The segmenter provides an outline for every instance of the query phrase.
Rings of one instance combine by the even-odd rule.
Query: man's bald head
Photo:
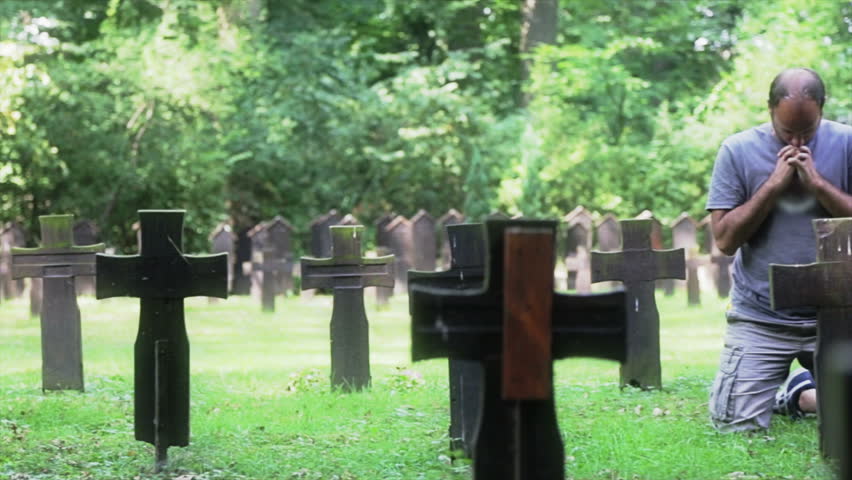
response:
[[[770,109],[774,109],[783,99],[790,98],[810,99],[816,102],[821,110],[825,102],[825,87],[823,82],[819,75],[813,70],[806,68],[793,68],[785,70],[778,74],[772,82],[770,88],[768,104]]]

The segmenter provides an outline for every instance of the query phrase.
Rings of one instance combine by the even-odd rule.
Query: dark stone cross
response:
[[[76,301],[75,277],[95,275],[95,254],[104,250],[104,244],[76,246],[73,241],[72,233],[73,215],[48,215],[39,217],[41,228],[41,248],[12,248],[12,273],[15,278],[41,278],[43,291],[41,314],[42,374],[42,390],[84,390],[80,312]]]
[[[690,306],[700,305],[700,288],[698,276],[698,268],[702,262],[698,255],[697,228],[696,222],[686,213],[682,213],[678,218],[674,220],[671,227],[672,231],[673,248],[684,248],[686,255],[686,283],[688,302]]]
[[[728,298],[732,285],[731,266],[735,257],[726,255],[720,251],[715,242],[712,230],[711,215],[707,215],[699,224],[704,233],[704,253],[709,255],[710,261],[713,265],[713,275],[719,298]]]
[[[575,290],[579,293],[589,293],[591,289],[590,262],[590,253],[592,249],[592,230],[593,220],[591,214],[583,206],[578,206],[564,218],[567,228],[565,238],[565,256],[564,260],[567,274],[567,289]]]
[[[449,270],[433,272],[409,270],[409,289],[413,284],[453,290],[462,290],[481,287],[484,279],[485,252],[483,224],[479,223],[446,225],[447,242],[451,252]],[[480,399],[482,388],[482,369],[478,361],[450,358],[449,363],[450,422],[449,433],[451,450],[463,450],[466,456],[470,457],[473,453],[474,434],[480,411]]]
[[[140,253],[127,256],[97,255],[96,295],[100,299],[123,296],[140,298],[140,322],[134,350],[135,380],[135,438],[153,444],[157,453],[155,467],[158,471],[166,465],[168,447],[173,446],[185,446],[189,444],[189,376],[189,347],[184,318],[184,298],[195,296],[227,298],[227,254],[192,256],[183,254],[182,230],[185,210],[140,210]]]
[[[334,292],[332,317],[330,327],[331,351],[331,382],[333,387],[338,387],[346,391],[357,391],[369,386],[370,378],[368,322],[364,306],[363,289],[370,286],[394,287],[393,255],[375,258],[362,258],[361,241],[364,226],[331,226],[330,230],[331,238],[331,258],[317,258],[301,257],[302,289],[331,288]]]
[[[473,478],[479,480],[564,480],[564,449],[557,423],[552,382],[552,360],[573,356],[588,356],[622,361],[625,357],[625,294],[620,291],[602,294],[578,296],[553,293],[554,243],[557,222],[534,220],[488,220],[486,224],[487,259],[485,280],[482,287],[460,291],[416,285],[411,288],[412,356],[414,361],[443,357],[480,361],[484,370],[484,383],[480,418],[473,446]]]
[[[837,421],[839,412],[831,410],[832,404],[825,402],[831,395],[825,395],[823,389],[829,386],[826,370],[827,354],[835,344],[852,340],[852,262],[852,219],[848,218],[813,219],[817,247],[816,262],[808,265],[770,265],[769,277],[771,306],[774,310],[789,309],[800,309],[804,307],[817,307],[817,342],[815,354],[815,382],[819,389],[817,397],[820,429],[820,441],[822,453],[836,459],[849,455],[849,451],[842,451],[830,440],[840,435],[836,430],[840,426]]]
[[[629,385],[644,389],[662,389],[660,356],[659,315],[655,299],[655,280],[662,278],[685,278],[685,259],[683,249],[669,250],[656,250],[652,248],[651,236],[653,222],[649,219],[620,220],[623,250],[619,252],[591,252],[592,282],[609,281],[622,281],[627,295],[627,360],[620,366],[620,383],[622,387]]]

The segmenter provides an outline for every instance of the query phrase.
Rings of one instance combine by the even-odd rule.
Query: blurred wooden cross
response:
[[[454,290],[415,285],[410,290],[410,307],[412,318],[412,356],[414,360],[445,357],[479,361],[485,370],[480,422],[474,443],[474,480],[562,480],[564,476],[564,451],[557,423],[552,387],[552,360],[572,356],[586,356],[624,361],[625,355],[625,296],[623,291],[594,295],[562,295],[553,293],[554,247],[557,222],[532,220],[487,220],[486,225],[487,258],[485,280],[481,288]]]

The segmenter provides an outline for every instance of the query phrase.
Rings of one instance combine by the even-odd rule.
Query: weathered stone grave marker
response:
[[[419,210],[411,220],[413,245],[412,252],[412,268],[421,271],[435,271],[437,263],[437,252],[436,223],[433,217],[429,213],[424,210]]]
[[[590,253],[592,249],[592,231],[593,221],[591,213],[582,206],[578,206],[562,220],[567,224],[565,246],[565,262],[567,273],[567,289],[575,290],[579,293],[589,293],[591,289],[590,262]]]
[[[675,249],[681,248],[685,250],[686,256],[686,265],[687,271],[686,278],[686,282],[688,301],[688,305],[700,305],[700,287],[698,275],[698,268],[701,263],[698,253],[697,230],[697,223],[686,213],[682,213],[679,217],[674,220],[671,226],[672,232],[673,245]]]
[[[195,296],[211,296],[227,298],[227,267],[228,259],[226,254],[193,256],[184,254],[182,241],[184,210],[140,210],[140,250],[138,255],[120,256],[97,254],[96,294],[99,299],[123,296],[140,297],[140,324],[134,350],[135,390],[134,407],[136,439],[155,445],[155,470],[160,471],[167,463],[167,451],[170,446],[185,446],[189,444],[189,347],[184,318],[184,298]]]
[[[378,218],[374,223],[376,238],[376,255],[380,257],[392,254],[391,243],[386,228],[393,220],[397,215],[393,213],[387,213]],[[389,303],[389,299],[393,296],[393,288],[381,287],[373,287],[375,291],[376,304],[380,307],[384,307]]]
[[[330,231],[332,241],[330,258],[319,258],[301,257],[302,289],[328,288],[334,291],[333,309],[330,327],[331,351],[331,382],[333,387],[338,387],[345,391],[356,391],[368,387],[370,383],[369,340],[368,322],[364,306],[363,289],[369,286],[394,287],[393,256],[370,258],[362,257],[361,239],[364,226],[331,226]]]
[[[314,258],[324,258],[330,256],[331,248],[331,236],[329,232],[329,227],[338,224],[342,218],[336,210],[332,209],[327,213],[318,217],[312,221],[310,225],[311,239],[311,253]]]
[[[451,209],[446,213],[437,219],[437,227],[439,228],[440,248],[440,264],[442,268],[450,268],[451,264],[451,250],[448,241],[446,226],[464,223],[465,217],[461,213],[454,209]]]
[[[698,225],[704,232],[704,244],[703,253],[709,255],[711,264],[713,265],[712,273],[717,292],[720,298],[728,298],[732,284],[732,278],[731,265],[736,257],[725,255],[717,246],[712,231],[711,216],[707,215]]]
[[[458,291],[417,285],[411,287],[412,355],[414,361],[441,357],[460,358],[479,361],[485,370],[481,414],[474,442],[473,478],[495,480],[562,480],[564,476],[564,451],[557,423],[552,388],[552,360],[572,356],[589,356],[623,361],[625,354],[625,297],[623,292],[578,296],[553,294],[553,275],[556,222],[528,220],[490,221],[486,222],[487,261],[486,278],[482,288]]]
[[[247,270],[251,271],[253,282],[260,293],[262,310],[268,312],[275,312],[275,296],[285,291],[284,285],[292,285],[292,277],[293,263],[291,249],[291,238],[292,226],[280,216],[276,217],[268,222],[262,222],[249,232],[249,236],[252,241],[252,261]]]
[[[18,298],[23,294],[24,288],[24,284],[23,280],[17,279],[12,278],[12,263],[11,252],[12,248],[23,247],[26,245],[26,236],[22,227],[17,222],[7,222],[0,230],[0,295],[4,300]]]
[[[223,222],[218,225],[208,236],[211,246],[211,254],[217,254],[224,253],[228,255],[227,276],[228,274],[227,286],[228,292],[231,292],[233,285],[235,268],[234,270],[235,254],[236,236],[233,232],[230,224]],[[209,297],[209,303],[215,303],[217,299],[214,297]]]
[[[41,228],[41,248],[23,248],[17,247],[12,249],[12,273],[15,278],[42,278],[43,292],[41,314],[42,372],[42,390],[84,390],[81,324],[75,289],[75,277],[95,275],[95,254],[104,250],[104,244],[78,246],[74,244],[72,231],[73,215],[47,215],[39,217]]]
[[[485,251],[483,224],[479,223],[446,225],[447,242],[451,251],[451,264],[448,270],[436,272],[426,272],[409,270],[409,288],[414,285],[420,285],[445,289],[462,290],[481,287],[484,279]],[[463,450],[466,456],[470,457],[473,453],[474,434],[479,416],[480,398],[482,387],[482,369],[478,361],[449,358],[450,425],[449,432],[451,450]]]
[[[849,455],[849,450],[841,451],[831,440],[842,435],[838,430],[841,426],[837,420],[840,413],[831,409],[833,405],[826,400],[831,397],[831,393],[823,391],[830,383],[827,377],[827,354],[835,344],[852,340],[852,249],[852,219],[848,218],[813,219],[817,245],[816,262],[808,265],[770,265],[769,277],[771,305],[773,309],[800,309],[804,307],[816,307],[818,332],[815,356],[815,381],[820,390],[817,398],[820,429],[820,443],[822,452],[835,460]]]
[[[620,386],[632,386],[644,389],[662,389],[660,357],[659,316],[655,299],[655,280],[662,278],[685,278],[685,258],[683,249],[669,250],[652,249],[653,220],[649,219],[620,220],[623,250],[619,252],[591,252],[592,282],[609,281],[623,281],[627,297],[627,358],[620,368]]]
[[[412,268],[413,231],[411,222],[402,215],[397,215],[387,226],[385,230],[391,251],[394,257],[395,279],[395,291],[404,292],[407,290],[407,271]]]
[[[73,242],[77,245],[92,245],[100,243],[99,230],[95,222],[91,220],[81,219],[74,223],[73,228]],[[94,276],[80,276],[75,278],[76,286],[75,284],[77,294],[80,295],[94,296],[95,292],[95,280]]]

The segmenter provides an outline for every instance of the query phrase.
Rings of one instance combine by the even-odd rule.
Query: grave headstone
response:
[[[486,216],[486,220],[508,220],[512,218],[506,213],[499,210],[495,210],[490,213]]]
[[[592,249],[592,235],[593,221],[591,213],[582,206],[578,206],[562,220],[567,224],[565,243],[565,262],[567,274],[567,289],[575,290],[579,293],[589,293],[591,289],[590,260],[590,253]]]
[[[415,361],[441,357],[460,358],[478,361],[483,365],[484,375],[481,414],[473,446],[473,478],[495,480],[563,480],[565,453],[556,418],[552,382],[552,360],[573,356],[589,356],[623,361],[626,349],[624,333],[625,311],[624,291],[593,295],[563,295],[553,293],[556,222],[528,220],[490,221],[486,223],[487,260],[485,278],[482,288],[460,290],[444,289],[415,285],[410,290],[410,308],[412,319],[412,357]]]
[[[75,277],[95,275],[95,254],[104,250],[104,244],[78,246],[74,244],[72,231],[73,215],[47,215],[39,217],[41,228],[41,248],[12,248],[12,273],[15,279],[41,277],[43,290],[41,314],[42,382],[43,390],[84,390],[80,314],[75,293]]]
[[[413,242],[412,257],[412,268],[421,271],[435,271],[437,264],[437,250],[436,223],[433,217],[429,213],[424,210],[419,210],[411,220]]]
[[[368,322],[364,306],[363,289],[369,286],[392,287],[394,282],[393,269],[393,256],[370,258],[362,257],[362,243],[363,226],[331,226],[330,230],[332,243],[330,258],[301,257],[302,289],[329,288],[334,292],[332,317],[330,327],[331,355],[331,382],[333,387],[348,391],[362,390],[370,385],[369,340]]]
[[[11,249],[18,247],[24,247],[26,244],[26,236],[22,227],[17,222],[7,222],[0,231],[0,296],[7,300],[21,297],[24,290],[24,284],[23,280],[17,280],[12,277],[12,266]]]
[[[228,259],[226,254],[192,256],[184,254],[182,241],[184,210],[140,210],[140,254],[125,256],[97,255],[96,296],[100,299],[123,296],[140,298],[140,322],[134,349],[134,410],[136,439],[155,445],[155,468],[158,472],[164,468],[168,460],[167,451],[170,446],[185,446],[189,444],[189,346],[184,317],[184,298],[195,296],[227,298],[227,269]]]
[[[447,241],[451,252],[451,262],[449,270],[435,272],[426,272],[409,270],[409,289],[414,285],[421,285],[446,289],[461,290],[481,287],[484,279],[485,249],[482,224],[477,223],[455,224],[446,226]],[[450,424],[449,433],[451,449],[463,451],[466,456],[471,457],[473,453],[474,434],[479,416],[480,399],[482,388],[482,370],[479,362],[450,357],[449,362]]]
[[[361,223],[355,216],[350,213],[345,215],[342,219],[340,219],[337,225],[352,226],[361,225]]]
[[[252,293],[252,283],[251,272],[244,271],[244,264],[252,262],[252,242],[249,236],[250,228],[242,228],[236,230],[236,241],[234,259],[228,262],[231,264],[233,279],[230,292],[235,295],[248,295]]]
[[[394,257],[395,279],[395,291],[404,293],[407,289],[407,271],[412,268],[413,235],[413,231],[411,222],[403,216],[399,215],[389,223],[385,229],[390,249]]]
[[[311,239],[311,254],[316,258],[324,258],[330,256],[331,248],[331,236],[329,232],[329,227],[338,224],[342,218],[336,210],[332,209],[327,213],[318,217],[312,221],[310,225]]]
[[[437,226],[439,230],[440,246],[440,264],[442,268],[449,268],[451,264],[451,250],[448,243],[446,227],[451,225],[464,223],[465,218],[461,213],[454,209],[451,209],[446,213],[437,219]]]
[[[621,247],[621,234],[619,222],[615,216],[611,214],[607,214],[597,223],[596,228],[597,250],[603,252],[618,251]]]
[[[711,216],[707,215],[698,225],[704,232],[704,239],[702,253],[709,255],[710,261],[712,265],[712,275],[717,291],[719,298],[728,298],[732,284],[732,264],[734,260],[733,256],[725,255],[716,245],[712,230]]]
[[[386,228],[393,220],[397,216],[392,213],[381,215],[374,223],[376,235],[376,255],[381,257],[392,254],[390,239],[387,233]],[[373,287],[375,291],[376,305],[381,308],[386,306],[393,294],[393,288],[381,287]]]
[[[236,236],[233,232],[230,224],[222,222],[208,236],[211,246],[211,253],[214,254],[224,253],[228,255],[228,266],[227,270],[228,276],[228,291],[231,292],[233,286]],[[216,297],[209,297],[210,303],[215,303]]]
[[[293,265],[290,240],[292,228],[288,222],[279,216],[269,221],[261,223],[249,232],[249,237],[252,242],[252,260],[250,267],[252,278],[261,299],[263,311],[275,312],[275,296],[285,291],[283,285],[292,285],[292,275]]]
[[[669,250],[659,250],[652,247],[653,221],[649,218],[620,221],[623,249],[619,252],[592,252],[592,281],[623,281],[627,296],[627,356],[620,369],[620,386],[632,386],[644,389],[662,389],[660,356],[659,315],[655,299],[655,280],[662,278],[685,278],[685,258],[683,249]]]
[[[682,248],[686,254],[686,264],[687,270],[686,279],[686,283],[688,302],[690,306],[700,305],[700,287],[698,273],[698,268],[701,263],[698,253],[697,230],[697,223],[686,213],[682,213],[679,217],[674,220],[671,226],[672,232],[673,245],[675,249]]]
[[[34,318],[41,316],[43,301],[43,283],[41,278],[29,278],[30,316]]]
[[[836,344],[852,341],[852,291],[849,287],[852,275],[852,219],[848,218],[833,218],[829,219],[816,219],[812,221],[816,237],[816,262],[808,265],[770,265],[769,277],[771,307],[775,310],[797,311],[804,313],[806,307],[817,308],[817,343],[815,353],[815,381],[820,390],[817,396],[821,451],[835,460],[849,455],[849,450],[841,450],[832,440],[844,435],[838,430],[843,427],[837,420],[843,414],[831,408],[837,406],[827,400],[833,397],[828,376],[827,355]],[[842,408],[848,412],[849,403]]]
[[[73,240],[76,245],[91,245],[101,243],[99,234],[99,230],[95,222],[91,220],[83,219],[74,223],[73,228]],[[94,296],[95,292],[95,280],[94,276],[79,276],[75,278],[76,285],[76,291],[78,295]]]

